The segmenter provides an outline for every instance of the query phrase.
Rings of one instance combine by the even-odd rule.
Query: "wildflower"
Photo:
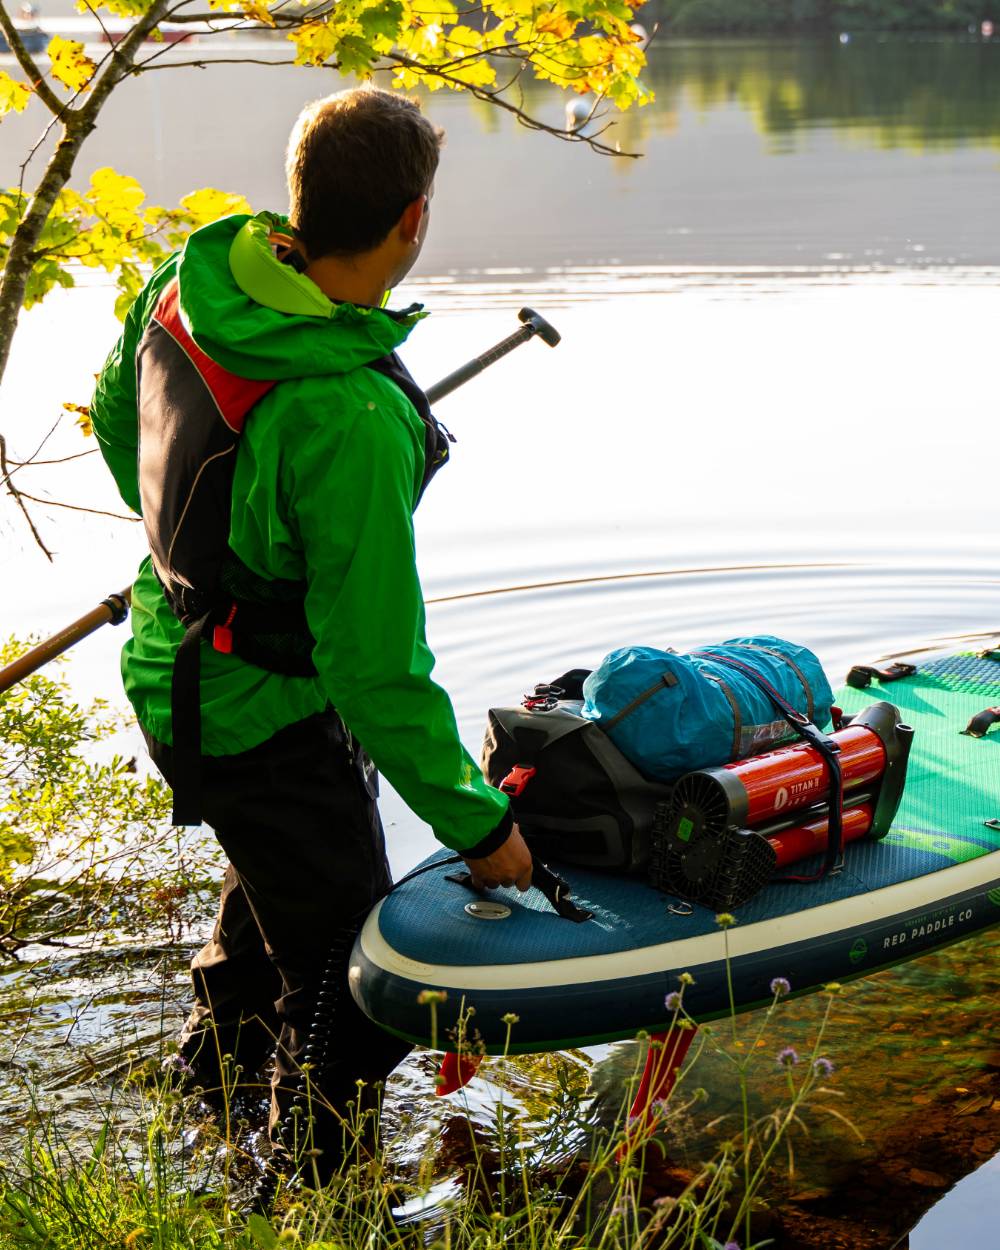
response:
[[[664,1002],[665,1007],[668,1011],[675,1012],[680,1011],[682,1000],[682,996],[680,992],[674,991],[666,995]]]
[[[501,1017],[502,1023],[508,1026],[512,1026],[518,1024],[520,1021],[520,1017],[516,1014],[512,1012],[508,1012]]]
[[[716,915],[715,919],[718,926],[724,930],[736,924],[736,918],[731,913],[723,912]]]
[[[666,1210],[668,1211],[677,1205],[677,1201],[674,1197],[666,1196],[662,1196],[654,1199],[653,1204],[654,1209]]]
[[[728,1241],[723,1248],[723,1250],[740,1250],[739,1244],[734,1241]]]
[[[775,977],[770,983],[770,991],[774,996],[778,997],[789,994],[791,989],[790,981],[786,978],[782,977]]]
[[[833,1073],[835,1065],[828,1057],[819,1057],[814,1062],[813,1067],[814,1071],[818,1076],[827,1077]]]
[[[776,1060],[779,1067],[790,1067],[796,1065],[799,1061],[799,1057],[797,1051],[791,1046],[783,1048],[778,1054]]]
[[[666,1117],[669,1112],[669,1105],[667,1101],[663,1099],[656,1099],[650,1105],[651,1112],[654,1119],[661,1119]]]
[[[417,1001],[418,1005],[430,1005],[442,1003],[448,1000],[446,991],[441,990],[423,989],[417,997]]]
[[[678,976],[679,983],[683,986],[689,986],[695,984],[695,981],[693,977],[689,972],[685,971]]]
[[[193,1076],[194,1070],[181,1054],[177,1053],[167,1057],[163,1060],[162,1065],[163,1070],[167,1072],[176,1072],[184,1076]]]
[[[825,984],[823,987],[824,992],[831,994],[839,993],[842,987],[840,983],[835,981]]]

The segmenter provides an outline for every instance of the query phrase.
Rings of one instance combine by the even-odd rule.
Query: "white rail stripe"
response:
[[[725,938],[721,931],[620,952],[514,964],[486,965],[450,965],[426,963],[407,957],[390,946],[382,936],[378,921],[385,899],[368,916],[360,934],[361,949],[372,964],[390,974],[442,988],[458,990],[513,991],[616,980],[638,976],[681,971],[725,958]],[[822,937],[903,914],[927,909],[947,898],[983,885],[1000,876],[1000,850],[928,874],[845,899],[745,926],[737,925],[728,931],[731,959]]]

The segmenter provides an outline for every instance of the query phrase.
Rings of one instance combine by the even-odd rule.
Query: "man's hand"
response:
[[[474,884],[478,888],[492,888],[515,885],[522,892],[527,890],[531,884],[532,870],[531,854],[520,833],[516,823],[509,837],[493,854],[479,859],[465,858]]]

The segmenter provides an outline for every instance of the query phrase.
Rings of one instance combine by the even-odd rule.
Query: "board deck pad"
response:
[[[734,911],[737,923],[724,936],[711,909],[682,904],[638,879],[554,863],[573,888],[574,901],[594,912],[593,920],[577,925],[556,916],[538,890],[495,889],[487,896],[510,913],[491,921],[466,911],[475,895],[445,879],[448,869],[425,874],[395,891],[372,912],[355,947],[350,981],[359,1004],[380,1024],[413,1040],[429,1043],[430,1013],[416,1001],[422,988],[443,989],[449,997],[438,1018],[453,1023],[463,1004],[475,1006],[475,1025],[489,1051],[508,1045],[505,1013],[519,1015],[511,1050],[542,1050],[627,1036],[668,1023],[662,1000],[684,970],[696,976],[684,999],[694,1018],[707,1019],[727,1012],[726,944],[738,1009],[767,1000],[772,977],[787,977],[796,992],[877,970],[1000,922],[1000,853],[1000,798],[1000,726],[979,740],[962,732],[973,715],[1000,703],[1000,660],[965,653],[928,659],[912,676],[886,684],[838,691],[837,703],[849,715],[881,699],[895,704],[915,732],[903,797],[890,832],[881,842],[860,841],[846,847],[844,871],[812,883],[773,883]],[[822,862],[817,856],[795,868],[806,876]]]

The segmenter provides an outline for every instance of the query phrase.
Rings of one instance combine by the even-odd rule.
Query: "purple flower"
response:
[[[770,983],[770,990],[772,994],[779,997],[790,993],[791,987],[790,981],[786,978],[782,977],[775,977]]]
[[[167,1072],[173,1071],[185,1076],[193,1075],[194,1070],[179,1052],[165,1058],[162,1062],[162,1069]]]
[[[814,1071],[818,1076],[824,1077],[828,1077],[833,1073],[835,1066],[829,1058],[825,1057],[820,1057],[815,1060],[813,1065]]]
[[[790,1067],[796,1065],[799,1061],[799,1056],[794,1048],[789,1046],[782,1049],[777,1055],[776,1059],[778,1067]]]
[[[723,1248],[723,1250],[740,1250],[739,1244],[734,1241],[728,1241]]]
[[[665,996],[664,1005],[668,1011],[675,1012],[681,1009],[682,996],[680,992],[674,991]]]

